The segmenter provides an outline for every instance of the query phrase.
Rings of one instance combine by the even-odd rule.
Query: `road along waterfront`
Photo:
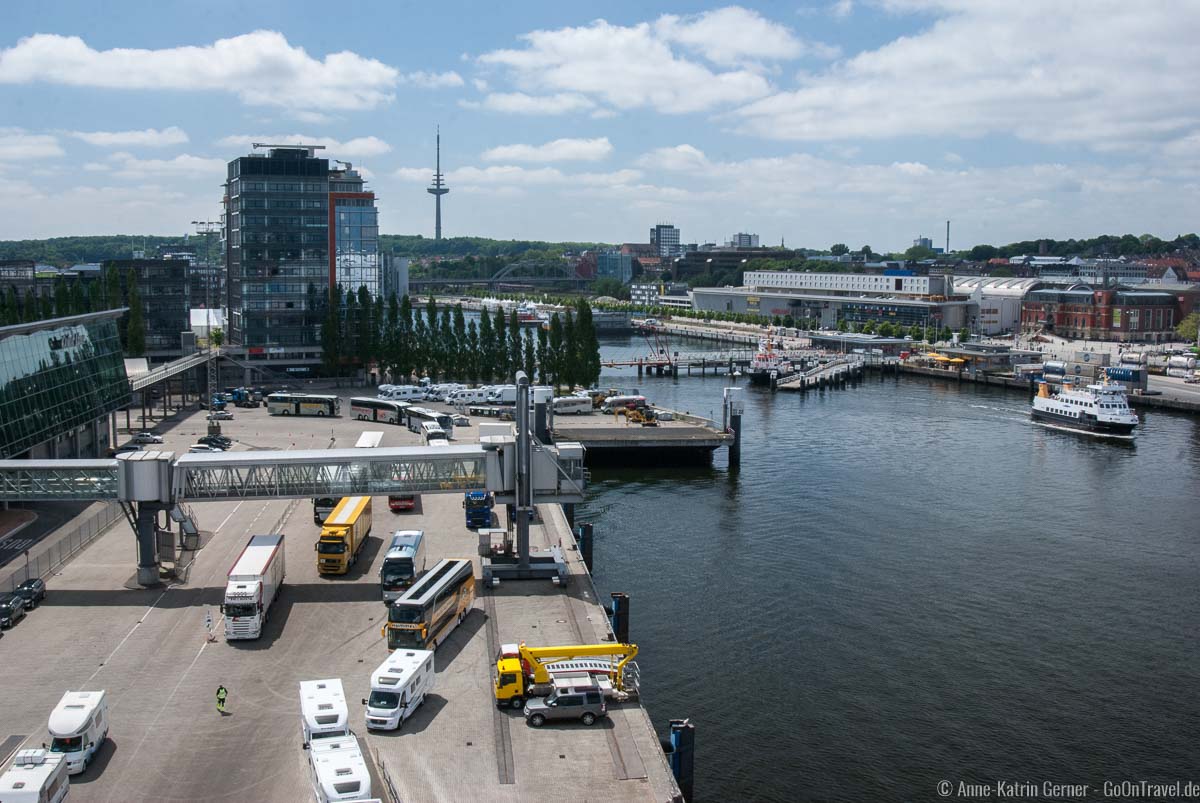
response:
[[[656,680],[646,703],[654,723],[689,715],[697,724],[697,800],[933,800],[939,779],[983,783],[1005,778],[1100,785],[1138,777],[1168,782],[1195,776],[1193,725],[1200,711],[1194,690],[1200,678],[1192,636],[1200,609],[1194,583],[1200,560],[1195,522],[1200,518],[1200,418],[1146,409],[1135,444],[1116,444],[1038,426],[1030,421],[1026,394],[923,378],[870,376],[856,387],[800,395],[747,388],[741,471],[729,472],[721,449],[710,468],[597,468],[581,516],[596,525],[595,574],[601,597],[622,590],[632,597],[631,640],[646,646],[639,658],[644,674]],[[718,418],[724,377],[638,377],[627,371],[605,373],[604,384],[639,387],[655,404]],[[604,341],[604,352],[629,353],[636,340]]]

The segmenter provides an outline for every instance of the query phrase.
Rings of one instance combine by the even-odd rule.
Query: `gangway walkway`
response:
[[[137,375],[130,379],[131,390],[138,391],[192,369],[220,356],[214,352],[205,350],[194,353],[161,365],[145,373]]]

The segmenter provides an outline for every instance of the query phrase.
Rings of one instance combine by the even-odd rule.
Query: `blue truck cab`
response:
[[[487,492],[479,491],[464,492],[463,506],[465,510],[465,519],[467,528],[490,527],[492,518],[492,509],[494,505],[493,495]]]

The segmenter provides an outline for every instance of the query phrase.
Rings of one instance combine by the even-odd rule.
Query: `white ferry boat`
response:
[[[1038,393],[1032,403],[1031,414],[1034,420],[1078,431],[1113,437],[1132,438],[1140,418],[1130,410],[1124,387],[1116,383],[1091,384],[1079,389],[1069,382],[1064,382],[1061,391],[1052,394],[1049,385],[1043,382],[1039,386]]]

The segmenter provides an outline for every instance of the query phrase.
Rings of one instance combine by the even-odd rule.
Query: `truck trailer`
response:
[[[345,574],[356,561],[371,530],[372,522],[372,499],[368,496],[343,497],[325,521],[319,539],[315,546],[317,557],[317,569],[320,574]]]
[[[269,615],[270,607],[279,595],[285,576],[284,534],[253,535],[228,574],[227,585],[221,611],[225,618],[225,636],[227,640],[255,639],[260,637]]]

